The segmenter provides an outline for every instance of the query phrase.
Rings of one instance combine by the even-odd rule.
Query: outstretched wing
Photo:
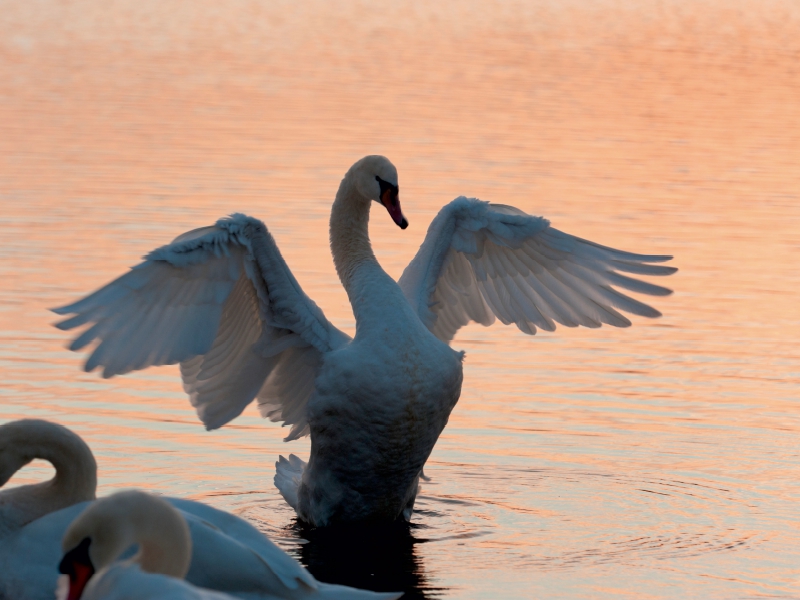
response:
[[[215,226],[197,229],[154,251],[128,273],[74,304],[55,309],[56,314],[74,315],[56,325],[63,330],[90,325],[69,347],[77,351],[98,340],[86,363],[86,372],[102,366],[104,378],[155,365],[180,363],[184,387],[204,424],[210,429],[218,428],[238,416],[253,399],[258,398],[262,415],[293,426],[287,441],[309,433],[304,410],[323,354],[345,343],[349,338],[330,323],[319,308],[303,293],[262,221],[238,214],[218,221]]]
[[[674,274],[676,268],[651,264],[669,261],[672,256],[634,254],[599,245],[554,229],[546,219],[529,215],[513,207],[460,197],[443,208],[434,220],[420,249],[400,278],[400,286],[422,321],[442,341],[449,342],[461,327],[473,320],[488,327],[497,318],[505,324],[513,323],[526,334],[535,334],[537,327],[551,332],[557,323],[570,327],[600,327],[602,323],[626,328],[632,323],[616,309],[647,317],[658,317],[662,313],[614,288],[658,296],[670,295],[671,290],[621,274],[660,275]]]

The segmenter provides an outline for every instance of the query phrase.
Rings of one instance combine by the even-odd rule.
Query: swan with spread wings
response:
[[[142,263],[96,292],[55,312],[70,317],[56,325],[63,330],[89,325],[69,346],[74,351],[96,343],[85,365],[87,372],[101,366],[104,378],[155,365],[179,363],[185,390],[208,430],[224,426],[255,400],[264,416],[291,426],[287,441],[311,434],[311,451],[308,464],[293,455],[278,461],[275,484],[301,519],[318,526],[344,522],[393,520],[411,515],[421,470],[461,393],[463,355],[448,346],[458,330],[472,320],[488,326],[498,319],[529,334],[554,330],[557,323],[570,327],[630,326],[624,312],[647,317],[658,317],[660,312],[626,294],[630,291],[659,297],[672,291],[630,275],[668,276],[677,269],[662,264],[672,256],[634,254],[595,244],[554,229],[546,218],[531,216],[513,207],[460,197],[443,208],[430,226],[424,243],[396,283],[376,261],[367,233],[371,201],[380,202],[403,230],[409,225],[400,208],[397,170],[385,156],[367,156],[352,165],[339,186],[330,217],[330,244],[336,269],[351,302],[357,326],[354,339],[336,328],[299,286],[263,222],[237,213],[212,226],[192,231],[147,255]]]

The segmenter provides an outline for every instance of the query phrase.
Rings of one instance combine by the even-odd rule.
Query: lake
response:
[[[251,521],[325,581],[407,592],[406,598],[800,598],[800,310],[800,6],[791,0],[565,0],[416,2],[205,0],[0,0],[0,422],[25,417],[51,418],[84,436],[98,458],[101,496],[130,486],[207,502]],[[678,274],[658,282],[676,290],[671,297],[650,299],[665,315],[657,321],[634,317],[631,329],[559,329],[529,338],[510,326],[462,328],[452,345],[467,352],[462,396],[429,461],[412,525],[385,537],[335,537],[301,527],[271,482],[278,454],[308,457],[309,439],[284,444],[286,430],[261,419],[253,406],[224,429],[206,433],[185,396],[175,365],[109,379],[81,372],[82,357],[67,350],[50,308],[72,301],[122,273],[145,253],[180,234],[237,211],[264,219],[301,285],[336,326],[353,333],[354,318],[329,256],[327,218],[339,182],[352,161],[371,153],[385,154],[398,166],[406,232],[375,210],[370,227],[377,257],[391,275],[398,278],[440,207],[460,194],[511,205],[550,219],[556,228],[621,250],[674,255]],[[11,485],[48,478],[53,468],[37,461],[13,478]]]

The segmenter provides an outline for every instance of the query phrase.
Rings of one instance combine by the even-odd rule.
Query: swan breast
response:
[[[347,452],[352,459],[371,463],[380,470],[411,470],[415,476],[430,453],[460,394],[462,375],[461,356],[426,331],[424,336],[407,336],[401,332],[378,343],[357,339],[351,344],[326,356],[317,384],[317,393],[309,404],[309,420],[314,441],[335,447],[336,452]]]

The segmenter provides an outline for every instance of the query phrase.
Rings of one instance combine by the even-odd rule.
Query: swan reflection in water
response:
[[[416,547],[420,544],[430,541],[424,535],[427,526],[403,521],[373,526],[362,526],[346,525],[315,528],[296,518],[287,528],[286,534],[301,541],[297,551],[301,563],[320,581],[379,591],[404,591],[403,600],[434,598],[442,597],[448,589],[432,586]]]

